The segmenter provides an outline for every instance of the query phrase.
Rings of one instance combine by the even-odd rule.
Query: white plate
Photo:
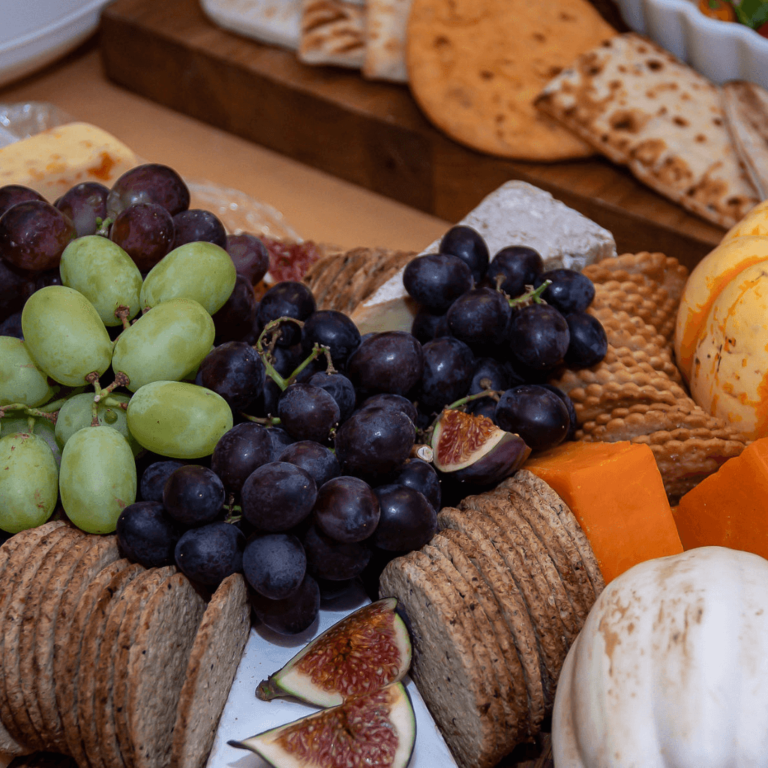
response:
[[[624,19],[632,30],[646,35],[711,80],[718,83],[736,79],[750,81],[768,89],[768,40],[742,24],[723,22],[707,17],[698,10],[695,0],[616,0]]]
[[[97,28],[102,8],[111,0],[0,0],[0,87],[31,73],[69,52],[88,37]]]

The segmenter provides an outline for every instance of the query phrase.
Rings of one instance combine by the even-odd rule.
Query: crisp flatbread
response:
[[[590,156],[594,150],[556,121],[535,109],[533,101],[542,88],[577,56],[617,34],[586,0],[560,0],[555,8],[525,0],[413,0],[407,31],[407,66],[412,93],[430,120],[454,139],[473,148],[498,156],[528,160],[552,161]]]
[[[406,51],[407,26],[412,0],[367,0],[365,39],[366,43],[362,74],[369,79],[377,79],[398,82],[407,82]]]
[[[616,163],[626,165],[639,180],[701,217],[725,227],[734,226],[758,201],[756,192],[739,160],[728,133],[717,87],[663,49],[640,35],[629,33],[614,38],[579,56],[574,63],[551,81],[536,100],[536,106],[543,112],[557,119]]]
[[[299,48],[301,36],[301,0],[200,0],[201,7],[208,17],[221,27],[264,43],[280,46],[294,51]]]
[[[721,99],[726,118],[727,126],[737,152],[749,175],[750,179],[758,192],[760,199],[768,199],[768,91],[755,84],[742,81],[733,81],[724,84],[721,88]]]
[[[303,0],[302,5],[301,30],[301,41],[297,57],[304,63],[315,65],[333,65],[359,69],[363,65],[365,45],[365,7],[362,3],[349,0]]]

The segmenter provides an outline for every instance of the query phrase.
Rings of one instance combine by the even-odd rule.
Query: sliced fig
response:
[[[443,473],[452,473],[458,481],[480,485],[496,483],[515,473],[530,455],[530,449],[519,435],[502,430],[487,417],[465,413],[457,409],[445,409],[435,425],[432,441],[435,467]]]
[[[372,693],[350,698],[343,704],[324,710],[242,741],[229,741],[230,746],[251,750],[276,768],[369,768],[374,765],[383,768],[405,768],[410,761],[415,740],[416,724],[411,699],[402,683],[395,683]]]
[[[411,662],[412,648],[407,628],[396,611],[397,602],[396,598],[386,598],[363,607],[338,622],[311,642],[281,669],[259,684],[255,694],[262,700],[288,696],[323,707],[335,706],[352,696],[364,694],[401,680],[408,671]]]

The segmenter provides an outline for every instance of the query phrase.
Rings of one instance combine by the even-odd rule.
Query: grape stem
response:
[[[230,494],[228,499],[227,508],[227,513],[224,522],[230,524],[234,524],[238,522],[242,519],[242,508],[234,503],[235,502],[235,498],[234,494]]]
[[[104,389],[97,389],[94,401],[98,403],[102,397],[106,397],[119,387],[127,387],[130,383],[130,378],[123,372],[116,372],[114,381]]]
[[[50,421],[55,425],[58,414],[58,411],[51,413],[45,412],[42,410],[34,408],[30,408],[24,404],[20,403],[10,404],[0,407],[0,419],[6,416],[8,411],[22,411],[26,416],[44,418]]]
[[[286,380],[286,387],[295,382],[295,381],[298,376],[311,362],[324,353],[327,359],[328,365],[327,373],[335,372],[330,355],[330,348],[315,344],[311,353],[292,373]]]
[[[264,417],[258,417],[249,415],[243,412],[239,412],[241,416],[254,423],[261,424],[267,426],[277,426],[281,424],[281,420],[279,418],[270,416]]]
[[[131,325],[129,320],[130,308],[122,305],[117,308],[114,314],[117,318],[121,320],[124,330],[127,330]]]
[[[271,352],[276,342],[280,324],[284,322],[294,322],[301,328],[303,328],[304,323],[292,317],[281,317],[269,322],[262,331],[254,347],[265,366],[267,375],[284,391],[288,385],[283,377],[277,372],[272,364]],[[267,335],[270,335],[270,346],[266,352],[263,345]]]
[[[109,217],[102,220],[102,219],[97,216],[95,224],[96,223],[97,230],[95,234],[100,236],[107,237],[109,236],[109,229],[114,221]]]
[[[540,297],[546,289],[553,281],[547,279],[538,288],[528,285],[525,286],[526,292],[515,298],[507,297],[510,307],[522,307],[532,303],[543,304],[547,303]]]

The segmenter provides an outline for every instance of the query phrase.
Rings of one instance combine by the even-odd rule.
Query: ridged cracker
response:
[[[53,638],[49,633],[44,633],[45,643],[41,642],[42,636],[36,643],[36,663],[38,669],[52,668],[53,697],[50,701],[44,697],[40,700],[43,717],[48,729],[45,737],[52,748],[67,753],[68,746],[64,731],[63,713],[72,713],[73,690],[70,680],[72,662],[70,646],[72,642],[77,654],[82,637],[82,629],[73,641],[71,632],[79,603],[89,585],[99,576],[102,571],[120,559],[115,536],[89,536],[92,546],[75,566],[73,573],[57,602],[54,595],[51,599],[51,611],[55,613],[55,618],[48,618],[54,622]],[[122,567],[128,566],[128,561],[124,559]],[[114,575],[114,568],[107,576]]]
[[[184,682],[181,692],[173,735],[170,768],[203,768],[207,761],[216,733],[217,728],[248,639],[250,630],[250,610],[245,580],[241,574],[232,574],[219,585],[206,608],[191,651]]]
[[[147,604],[142,614],[134,643],[130,650],[128,667],[127,718],[134,768],[166,768],[170,761],[172,742],[172,729],[175,722],[178,703],[194,639],[205,609],[205,602],[185,576],[179,572],[169,578]]]

